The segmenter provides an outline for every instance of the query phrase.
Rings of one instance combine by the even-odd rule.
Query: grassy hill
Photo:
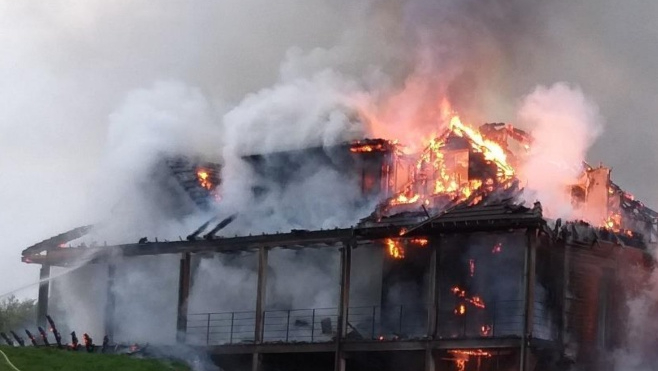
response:
[[[0,346],[1,350],[8,356],[10,361],[21,371],[103,371],[190,371],[188,367],[182,364],[150,359],[138,359],[124,355],[91,354],[83,352],[73,352],[51,348],[16,347]],[[5,360],[0,353],[0,371],[14,371]]]

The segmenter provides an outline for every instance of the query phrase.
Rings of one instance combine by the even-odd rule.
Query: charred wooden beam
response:
[[[46,316],[48,313],[49,287],[50,285],[50,264],[42,264],[40,271],[40,277],[38,294],[37,313],[37,324],[40,326],[46,326]]]
[[[428,312],[427,325],[427,336],[431,339],[435,337],[437,328],[437,318],[439,305],[438,284],[439,255],[440,241],[438,237],[431,240],[430,246],[431,250],[431,255],[429,264],[428,285],[427,284],[428,290],[427,296],[428,300],[427,305]]]
[[[266,303],[267,287],[268,259],[269,250],[265,248],[260,248],[258,254],[258,273],[257,286],[256,309],[255,328],[254,339],[256,344],[261,344],[263,339],[264,319],[264,312]]]
[[[179,275],[179,289],[177,311],[177,329],[176,338],[177,342],[181,344],[185,343],[186,338],[188,307],[188,301],[190,290],[191,262],[191,253],[185,253],[181,255]]]
[[[39,326],[38,329],[38,333],[39,331],[43,344],[46,346],[50,346],[50,345],[47,334],[43,327]]]
[[[185,238],[187,239],[185,240],[191,241],[195,241],[200,234],[213,222],[217,219],[217,217],[213,217],[203,224],[193,232]]]
[[[534,296],[536,281],[536,251],[538,240],[538,231],[535,229],[528,229],[526,233],[527,241],[525,252],[523,286],[524,291],[523,294],[524,309],[523,316],[523,328],[520,359],[520,371],[525,371],[529,370],[529,349],[530,343],[533,337],[532,333],[534,324]]]
[[[425,350],[424,369],[426,371],[435,371],[436,369],[436,364],[433,351],[430,347]]]
[[[58,348],[62,347],[61,335],[56,326],[54,321],[51,316],[47,315],[46,317],[51,330],[52,331],[56,341]]]
[[[257,289],[255,321],[254,336],[254,344],[262,344],[264,332],[264,313],[266,302],[267,288],[268,256],[269,252],[267,248],[261,247],[258,252],[258,268]],[[254,352],[252,356],[252,371],[260,371],[262,367],[262,355],[258,352]]]
[[[14,342],[3,332],[0,332],[0,337],[2,337],[7,344],[7,345],[11,346],[14,346]]]
[[[23,347],[25,346],[25,342],[23,338],[18,335],[17,333],[12,330],[10,332],[13,337],[21,347]]]
[[[210,240],[214,238],[216,233],[230,224],[237,216],[237,214],[233,214],[228,217],[224,219],[205,235],[204,236],[205,240]]]
[[[309,247],[319,244],[327,245],[331,248],[345,240],[351,238],[353,234],[353,229],[340,229],[271,234],[254,235],[225,238],[220,238],[209,240],[183,241],[153,242],[145,244],[130,244],[101,247],[77,248],[62,248],[50,251],[47,257],[38,255],[31,257],[31,263],[43,263],[48,262],[52,265],[66,265],[74,261],[81,256],[95,256],[94,261],[101,261],[116,255],[127,256],[140,256],[170,254],[214,252],[225,253],[255,250],[263,247],[268,248],[281,247],[293,245],[303,245]],[[379,233],[385,236],[394,233],[385,228],[381,228]]]
[[[346,367],[345,355],[342,348],[343,339],[347,332],[348,324],[348,316],[351,272],[352,254],[352,249],[356,242],[352,241],[345,243],[341,251],[340,276],[340,289],[339,308],[336,341],[335,359],[334,366],[334,371],[345,371]]]
[[[108,265],[108,275],[106,296],[106,300],[104,320],[104,324],[105,334],[110,340],[114,339],[115,322],[115,318],[116,296],[114,288],[115,283],[116,267],[114,263],[110,262]]]
[[[63,233],[46,240],[45,240],[23,250],[22,254],[24,257],[30,255],[36,255],[42,252],[54,249],[61,245],[81,237],[87,234],[93,227],[91,224],[87,226],[79,227]]]
[[[37,347],[38,345],[37,341],[33,334],[27,329],[25,329],[25,332],[28,337],[30,340],[33,346]]]
[[[94,261],[101,261],[114,255],[131,256],[214,252],[227,253],[257,249],[292,246],[301,246],[317,248],[332,248],[346,240],[355,238],[358,243],[377,239],[398,237],[403,229],[407,228],[406,237],[434,235],[464,231],[472,232],[481,231],[494,231],[507,229],[538,228],[545,224],[539,211],[525,207],[495,206],[482,206],[475,210],[455,210],[435,219],[412,231],[414,224],[407,221],[393,225],[379,223],[373,226],[330,230],[298,231],[283,233],[208,239],[189,241],[154,242],[143,244],[129,244],[103,247],[65,248],[50,250],[47,256],[39,255],[24,255],[24,261],[38,264],[67,265],[82,256],[95,256]]]

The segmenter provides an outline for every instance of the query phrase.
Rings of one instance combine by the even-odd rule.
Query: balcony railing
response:
[[[426,338],[430,332],[427,327],[427,309],[402,305],[398,306],[387,306],[349,307],[348,312],[348,327],[345,340],[397,340]],[[445,339],[505,337],[510,336],[521,336],[523,329],[523,301],[498,301],[483,309],[468,307],[464,314],[458,314],[453,311],[438,311],[437,328],[436,337]],[[317,309],[269,310],[264,312],[263,331],[263,343],[318,343],[334,341],[337,332],[338,316],[338,308],[316,308]],[[199,345],[248,344],[254,342],[256,312],[245,312],[205,313],[188,315],[187,343]],[[549,340],[554,338],[555,331],[549,312],[543,304],[536,302],[533,316],[535,337]]]

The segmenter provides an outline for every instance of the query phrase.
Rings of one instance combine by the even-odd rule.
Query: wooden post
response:
[[[435,371],[436,367],[434,357],[433,351],[431,347],[431,345],[429,345],[427,349],[425,351],[424,371]]]
[[[46,328],[46,316],[48,313],[49,289],[50,285],[50,265],[46,263],[41,265],[40,272],[40,277],[38,294],[37,315],[37,325]]]
[[[256,352],[252,354],[252,371],[260,371],[262,368],[262,355],[259,353]]]
[[[432,339],[436,336],[438,308],[438,277],[439,253],[440,243],[438,238],[432,239],[430,244],[431,254],[428,270],[428,280],[427,285],[428,289],[427,296],[427,337]]]
[[[520,360],[520,371],[524,371],[528,370],[528,359],[529,343],[532,338],[532,334],[534,323],[533,319],[534,315],[534,302],[536,262],[536,246],[538,242],[538,231],[535,229],[528,229],[526,233],[527,241],[525,252],[524,267],[524,278],[523,282],[524,290],[524,297],[523,301],[524,305],[523,329],[522,338]]]
[[[263,340],[264,330],[264,312],[266,303],[267,285],[268,255],[268,249],[264,247],[260,247],[258,254],[258,272],[257,287],[256,308],[255,317],[254,340],[255,344],[261,344]],[[257,371],[261,370],[262,364],[262,355],[256,352],[252,356],[252,371]]]
[[[108,283],[106,296],[105,317],[104,325],[105,329],[105,335],[109,338],[110,342],[114,340],[114,321],[116,301],[116,297],[114,289],[116,271],[116,267],[114,263],[108,261]]]
[[[258,256],[258,268],[257,291],[256,305],[255,322],[255,328],[254,339],[256,344],[260,344],[263,340],[264,310],[266,304],[267,282],[268,250],[265,248],[260,248]]]
[[[568,309],[570,305],[569,298],[570,282],[571,260],[571,249],[568,243],[564,242],[563,271],[561,294],[561,310],[559,336],[559,343],[563,351],[566,346],[566,336],[568,329]]]
[[[349,311],[349,296],[350,288],[351,266],[351,262],[352,242],[344,243],[341,253],[340,272],[341,276],[340,281],[340,289],[339,308],[336,341],[335,359],[334,368],[335,371],[345,371],[346,367],[345,358],[342,349],[342,341],[347,332]]]
[[[185,343],[186,339],[187,324],[188,306],[188,301],[190,290],[191,262],[191,253],[183,253],[180,260],[179,283],[178,308],[177,321],[177,333],[176,338],[178,343]]]

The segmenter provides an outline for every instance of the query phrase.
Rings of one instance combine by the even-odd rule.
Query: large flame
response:
[[[388,203],[392,206],[418,203],[431,206],[431,198],[438,195],[444,195],[457,202],[470,198],[474,193],[484,189],[493,189],[494,184],[504,184],[513,179],[515,172],[513,166],[509,163],[506,151],[499,143],[485,138],[481,133],[462,122],[459,116],[453,114],[448,130],[441,136],[430,140],[416,162],[411,181]],[[468,157],[458,158],[456,154],[451,154],[454,158],[447,159],[446,146],[447,140],[452,136],[468,139],[473,152],[482,154],[485,160],[496,166],[496,177],[484,179],[468,179]],[[460,171],[456,168],[461,166],[464,171]],[[429,189],[425,185],[431,182]]]
[[[508,124],[487,124],[477,129],[463,122],[458,114],[451,110],[449,103],[444,100],[439,108],[436,120],[447,126],[443,132],[424,142],[424,150],[415,154],[408,153],[402,148],[418,148],[418,141],[422,141],[422,136],[418,136],[417,143],[406,143],[409,147],[398,146],[398,140],[370,140],[355,142],[350,149],[353,153],[365,153],[390,150],[393,146],[397,154],[401,154],[406,167],[401,172],[404,176],[395,180],[395,189],[388,190],[394,195],[380,206],[381,215],[392,215],[402,211],[429,209],[435,212],[442,211],[451,205],[476,205],[496,190],[509,190],[514,184],[518,185],[516,167],[523,162],[532,142],[532,138],[527,133]],[[634,234],[624,229],[624,220],[618,210],[612,210],[605,220],[589,220],[589,222],[616,233],[623,233],[630,237]],[[387,240],[389,254],[396,259],[404,259],[404,245],[399,241]],[[634,200],[632,195],[619,191],[623,200]],[[503,246],[496,245],[491,253],[500,253]],[[616,197],[617,190],[610,188],[610,197]],[[514,153],[511,148],[516,144],[519,153]],[[513,140],[511,147],[508,138]],[[474,274],[474,265],[470,274]]]

